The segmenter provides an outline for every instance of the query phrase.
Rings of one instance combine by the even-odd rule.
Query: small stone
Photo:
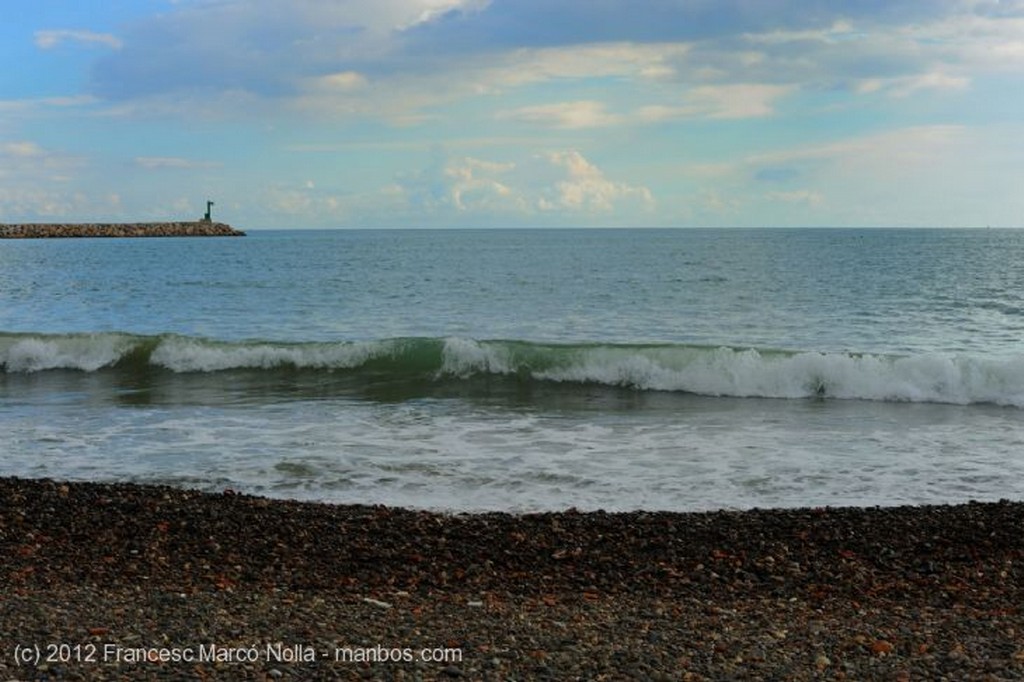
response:
[[[877,655],[885,655],[891,653],[894,648],[893,644],[885,640],[876,640],[871,646],[871,651]]]

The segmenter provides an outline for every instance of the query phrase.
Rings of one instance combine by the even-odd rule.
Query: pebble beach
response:
[[[385,507],[314,504],[160,487],[0,478],[0,679],[11,680],[535,680],[1011,680],[1024,678],[1024,503],[1009,501],[926,507],[781,509],[695,513],[631,512],[627,513],[447,514]]]

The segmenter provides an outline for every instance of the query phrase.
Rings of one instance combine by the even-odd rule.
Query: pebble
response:
[[[233,668],[207,663],[190,665],[18,666],[9,652],[0,655],[0,679],[300,679],[304,680],[561,679],[859,679],[1024,679],[1024,653],[1018,635],[1024,627],[1024,504],[1016,502],[920,507],[695,513],[438,514],[380,507],[322,505],[121,484],[60,483],[0,478],[0,642],[105,642],[129,646],[179,647],[211,642],[237,648],[276,642],[315,646],[317,661],[264,661]],[[335,648],[377,647],[459,652],[456,660],[343,663],[334,661]],[[364,595],[394,595],[392,602]]]

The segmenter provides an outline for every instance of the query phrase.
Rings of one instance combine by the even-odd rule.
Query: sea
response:
[[[0,240],[0,476],[152,484],[336,503],[382,504],[443,511],[672,510],[933,504],[1024,498],[1024,231],[1008,229],[764,229],[265,230],[234,238]]]

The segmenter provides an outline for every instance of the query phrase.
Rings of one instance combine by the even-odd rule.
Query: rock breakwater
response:
[[[34,223],[24,224],[0,224],[0,238],[71,238],[94,237],[169,237],[192,236],[244,236],[245,232],[235,229],[226,223],[202,221],[185,221],[179,222],[126,223],[85,223],[51,224]]]

